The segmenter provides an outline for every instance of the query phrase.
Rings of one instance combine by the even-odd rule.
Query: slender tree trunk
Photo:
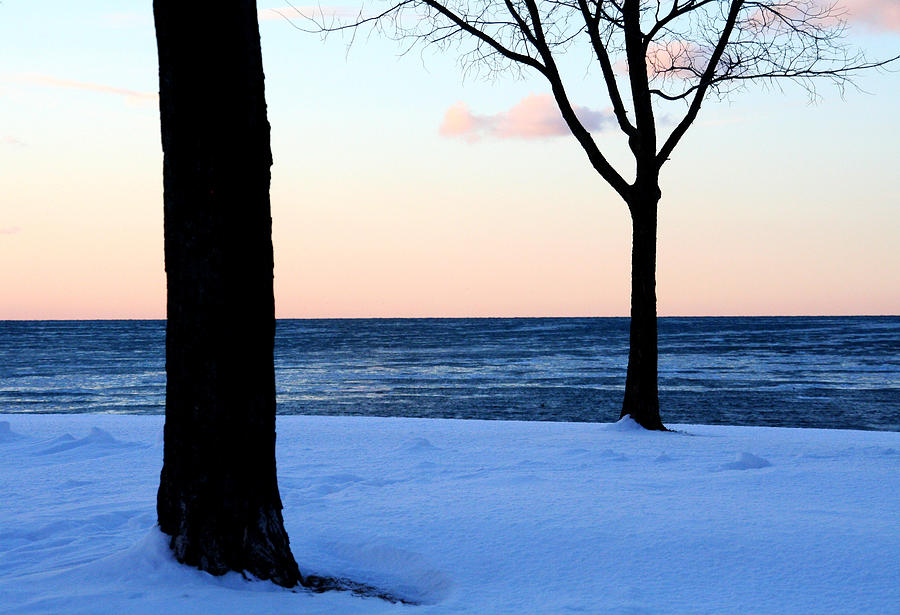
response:
[[[633,227],[631,316],[630,327],[630,348],[625,390],[621,416],[630,415],[634,420],[647,429],[664,430],[659,411],[656,282],[657,211],[659,190],[655,188],[639,191],[629,204]]]
[[[273,260],[269,195],[271,156],[256,6],[254,0],[233,0],[229,2],[153,0],[160,67],[160,102],[164,164],[165,258],[168,285],[166,355],[167,384],[164,459],[157,504],[160,529],[171,536],[171,546],[178,560],[216,574],[241,570],[288,587],[301,580],[283,525],[275,462],[275,421]]]

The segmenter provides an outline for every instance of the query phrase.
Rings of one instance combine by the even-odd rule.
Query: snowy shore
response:
[[[346,577],[387,590],[419,605],[403,605],[341,593],[290,592],[232,574],[218,579],[174,563],[155,525],[155,495],[162,454],[162,416],[62,415],[0,415],[0,609],[3,613],[264,614],[346,614],[767,613],[890,613],[900,608],[900,433],[683,425],[676,434],[647,433],[623,424],[508,422],[291,416],[278,418],[279,479],[293,551],[303,572]]]

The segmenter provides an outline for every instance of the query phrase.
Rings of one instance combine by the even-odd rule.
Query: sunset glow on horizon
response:
[[[282,4],[259,2],[273,153],[272,197],[276,311],[279,318],[551,316],[627,316],[630,296],[630,222],[626,206],[596,173],[558,115],[547,87],[537,78],[462,81],[455,56],[398,57],[398,45],[375,36],[353,42],[304,34],[274,13]],[[657,284],[659,315],[876,315],[900,313],[900,121],[900,72],[867,73],[844,95],[823,84],[819,103],[809,106],[805,92],[787,86],[784,93],[752,88],[724,102],[710,101],[662,171]],[[0,4],[0,51],[5,59],[0,85],[0,319],[165,318],[162,181],[155,37],[150,2],[31,3],[13,0]],[[872,58],[900,54],[900,7],[890,0],[846,0],[854,38]],[[613,164],[628,176],[629,157],[596,74],[589,74],[572,89],[577,113]],[[349,11],[347,2],[325,8],[340,16]],[[583,73],[582,57],[572,62]]]

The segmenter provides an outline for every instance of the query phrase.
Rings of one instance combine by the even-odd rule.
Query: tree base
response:
[[[662,424],[658,410],[655,412],[646,412],[642,413],[623,409],[620,415],[620,419],[628,416],[644,428],[648,430],[657,431],[670,431]]]
[[[159,529],[170,535],[170,547],[179,562],[196,567],[217,576],[233,571],[249,574],[261,580],[269,580],[283,587],[289,588],[305,584],[290,550],[287,534],[284,530],[280,511],[259,512],[258,523],[252,524],[232,525],[230,531],[222,532],[221,522],[190,524],[182,523],[178,531],[172,532],[161,525]]]

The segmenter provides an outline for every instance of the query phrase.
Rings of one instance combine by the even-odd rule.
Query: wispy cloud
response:
[[[52,87],[90,91],[118,95],[124,97],[128,102],[136,104],[154,104],[158,98],[158,94],[154,92],[143,92],[101,84],[62,79],[47,75],[35,74],[28,74],[21,77],[21,81]]]
[[[847,19],[853,22],[864,24],[873,29],[900,32],[900,0],[838,0],[837,8],[845,10]]]
[[[20,233],[22,229],[17,226],[11,226],[9,227],[0,227],[0,235],[11,235]]]
[[[562,117],[552,96],[545,94],[533,94],[526,97],[507,111],[489,115],[473,114],[465,103],[458,102],[449,108],[439,129],[440,135],[448,137],[462,137],[469,141],[476,141],[484,137],[533,139],[563,136],[570,134],[568,127]],[[585,107],[575,106],[574,110],[582,124],[590,131],[599,131],[610,125],[613,119],[611,110],[596,111]]]
[[[5,135],[0,138],[0,145],[15,147],[25,147],[27,143],[17,138],[9,135]]]

